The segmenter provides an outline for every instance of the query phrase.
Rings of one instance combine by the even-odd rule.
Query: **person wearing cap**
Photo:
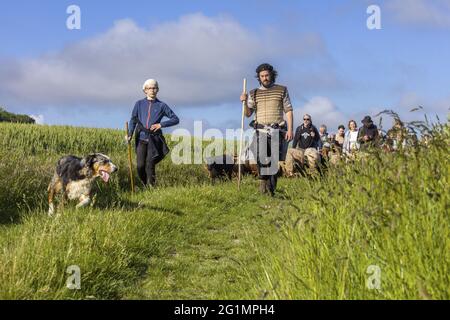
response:
[[[363,120],[361,121],[363,125],[359,130],[358,135],[358,139],[357,139],[360,145],[360,149],[361,151],[365,151],[370,148],[377,146],[379,141],[379,134],[377,126],[375,125],[374,124],[370,116],[365,116]]]
[[[279,165],[278,161],[285,161],[288,144],[293,139],[293,108],[290,99],[287,87],[275,83],[278,74],[271,64],[264,63],[258,66],[256,70],[256,77],[261,87],[251,90],[248,95],[245,93],[240,96],[240,100],[244,103],[245,116],[250,117],[254,112],[255,118],[252,124],[256,131],[255,138],[251,147],[254,155],[256,155],[260,185],[260,192],[264,194],[269,193],[273,196],[275,192]],[[264,134],[262,128],[268,128],[273,128],[269,131],[276,134]],[[273,137],[278,137],[279,140],[272,143]],[[261,155],[265,152],[260,150],[266,150],[267,155]],[[267,157],[269,161],[261,161]],[[272,150],[273,146],[277,150]],[[278,153],[278,157],[274,156]]]
[[[143,91],[147,97],[136,102],[132,112],[128,133],[126,137],[127,142],[130,142],[134,133],[135,133],[137,161],[137,169],[138,175],[144,185],[156,186],[156,165],[166,156],[169,151],[161,129],[173,126],[179,124],[179,119],[167,104],[156,98],[159,91],[159,86],[157,81],[153,79],[148,79],[143,85]],[[168,120],[162,121],[165,116]]]

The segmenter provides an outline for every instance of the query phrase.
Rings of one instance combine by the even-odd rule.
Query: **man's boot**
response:
[[[268,191],[267,185],[268,181],[269,180],[260,180],[260,183],[259,190],[261,194],[266,194]]]
[[[276,188],[277,182],[277,177],[276,175],[272,175],[267,181],[267,190],[271,196],[274,196]]]

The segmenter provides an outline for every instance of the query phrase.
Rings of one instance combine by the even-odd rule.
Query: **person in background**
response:
[[[308,162],[308,166],[311,173],[316,173],[320,158],[318,150],[320,142],[320,136],[318,130],[312,123],[312,119],[309,114],[305,114],[303,118],[303,123],[296,130],[293,142],[293,146],[289,149],[287,153],[285,167],[287,176],[293,176],[295,162],[298,161],[303,167],[305,163],[305,157]]]
[[[393,127],[387,132],[386,139],[386,143],[388,146],[390,151],[396,151],[400,149],[404,149],[405,148],[407,144],[408,132],[403,123],[400,119],[396,118]]]
[[[322,124],[319,129],[320,141],[319,151],[321,151],[322,148],[325,143],[329,142],[329,135],[327,131],[327,126],[324,124]]]
[[[358,130],[356,121],[352,120],[350,120],[348,124],[349,129],[345,134],[344,142],[343,147],[343,154],[348,158],[349,158],[353,157],[357,150],[359,150],[358,136]]]
[[[376,125],[375,126],[370,116],[365,116],[363,120],[362,119],[363,126],[359,129],[358,138],[359,139],[357,139],[360,144],[360,150],[362,151],[366,151],[371,148],[379,146],[378,145],[380,136],[379,135],[378,129]]]
[[[338,128],[338,131],[335,137],[335,141],[338,148],[339,147],[341,150],[343,147],[343,146],[345,138],[345,127],[344,125],[340,125]]]
[[[345,136],[345,126],[341,124],[338,128],[338,130],[337,134],[333,135],[331,139],[330,140],[330,145],[329,160],[332,165],[337,165],[339,162],[342,156],[342,150],[344,142]]]

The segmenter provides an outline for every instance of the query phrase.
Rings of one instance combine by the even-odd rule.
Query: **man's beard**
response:
[[[274,83],[273,81],[269,81],[267,82],[261,82],[261,85],[265,88],[270,88]]]

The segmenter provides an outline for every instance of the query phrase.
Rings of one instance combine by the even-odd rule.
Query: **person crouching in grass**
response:
[[[294,175],[294,166],[297,161],[303,168],[306,161],[308,164],[309,171],[312,175],[318,173],[318,167],[320,159],[320,156],[318,151],[320,143],[320,136],[318,130],[312,123],[312,119],[309,114],[305,114],[303,118],[303,123],[296,130],[293,142],[293,146],[288,150],[286,158],[286,173],[289,177]]]

